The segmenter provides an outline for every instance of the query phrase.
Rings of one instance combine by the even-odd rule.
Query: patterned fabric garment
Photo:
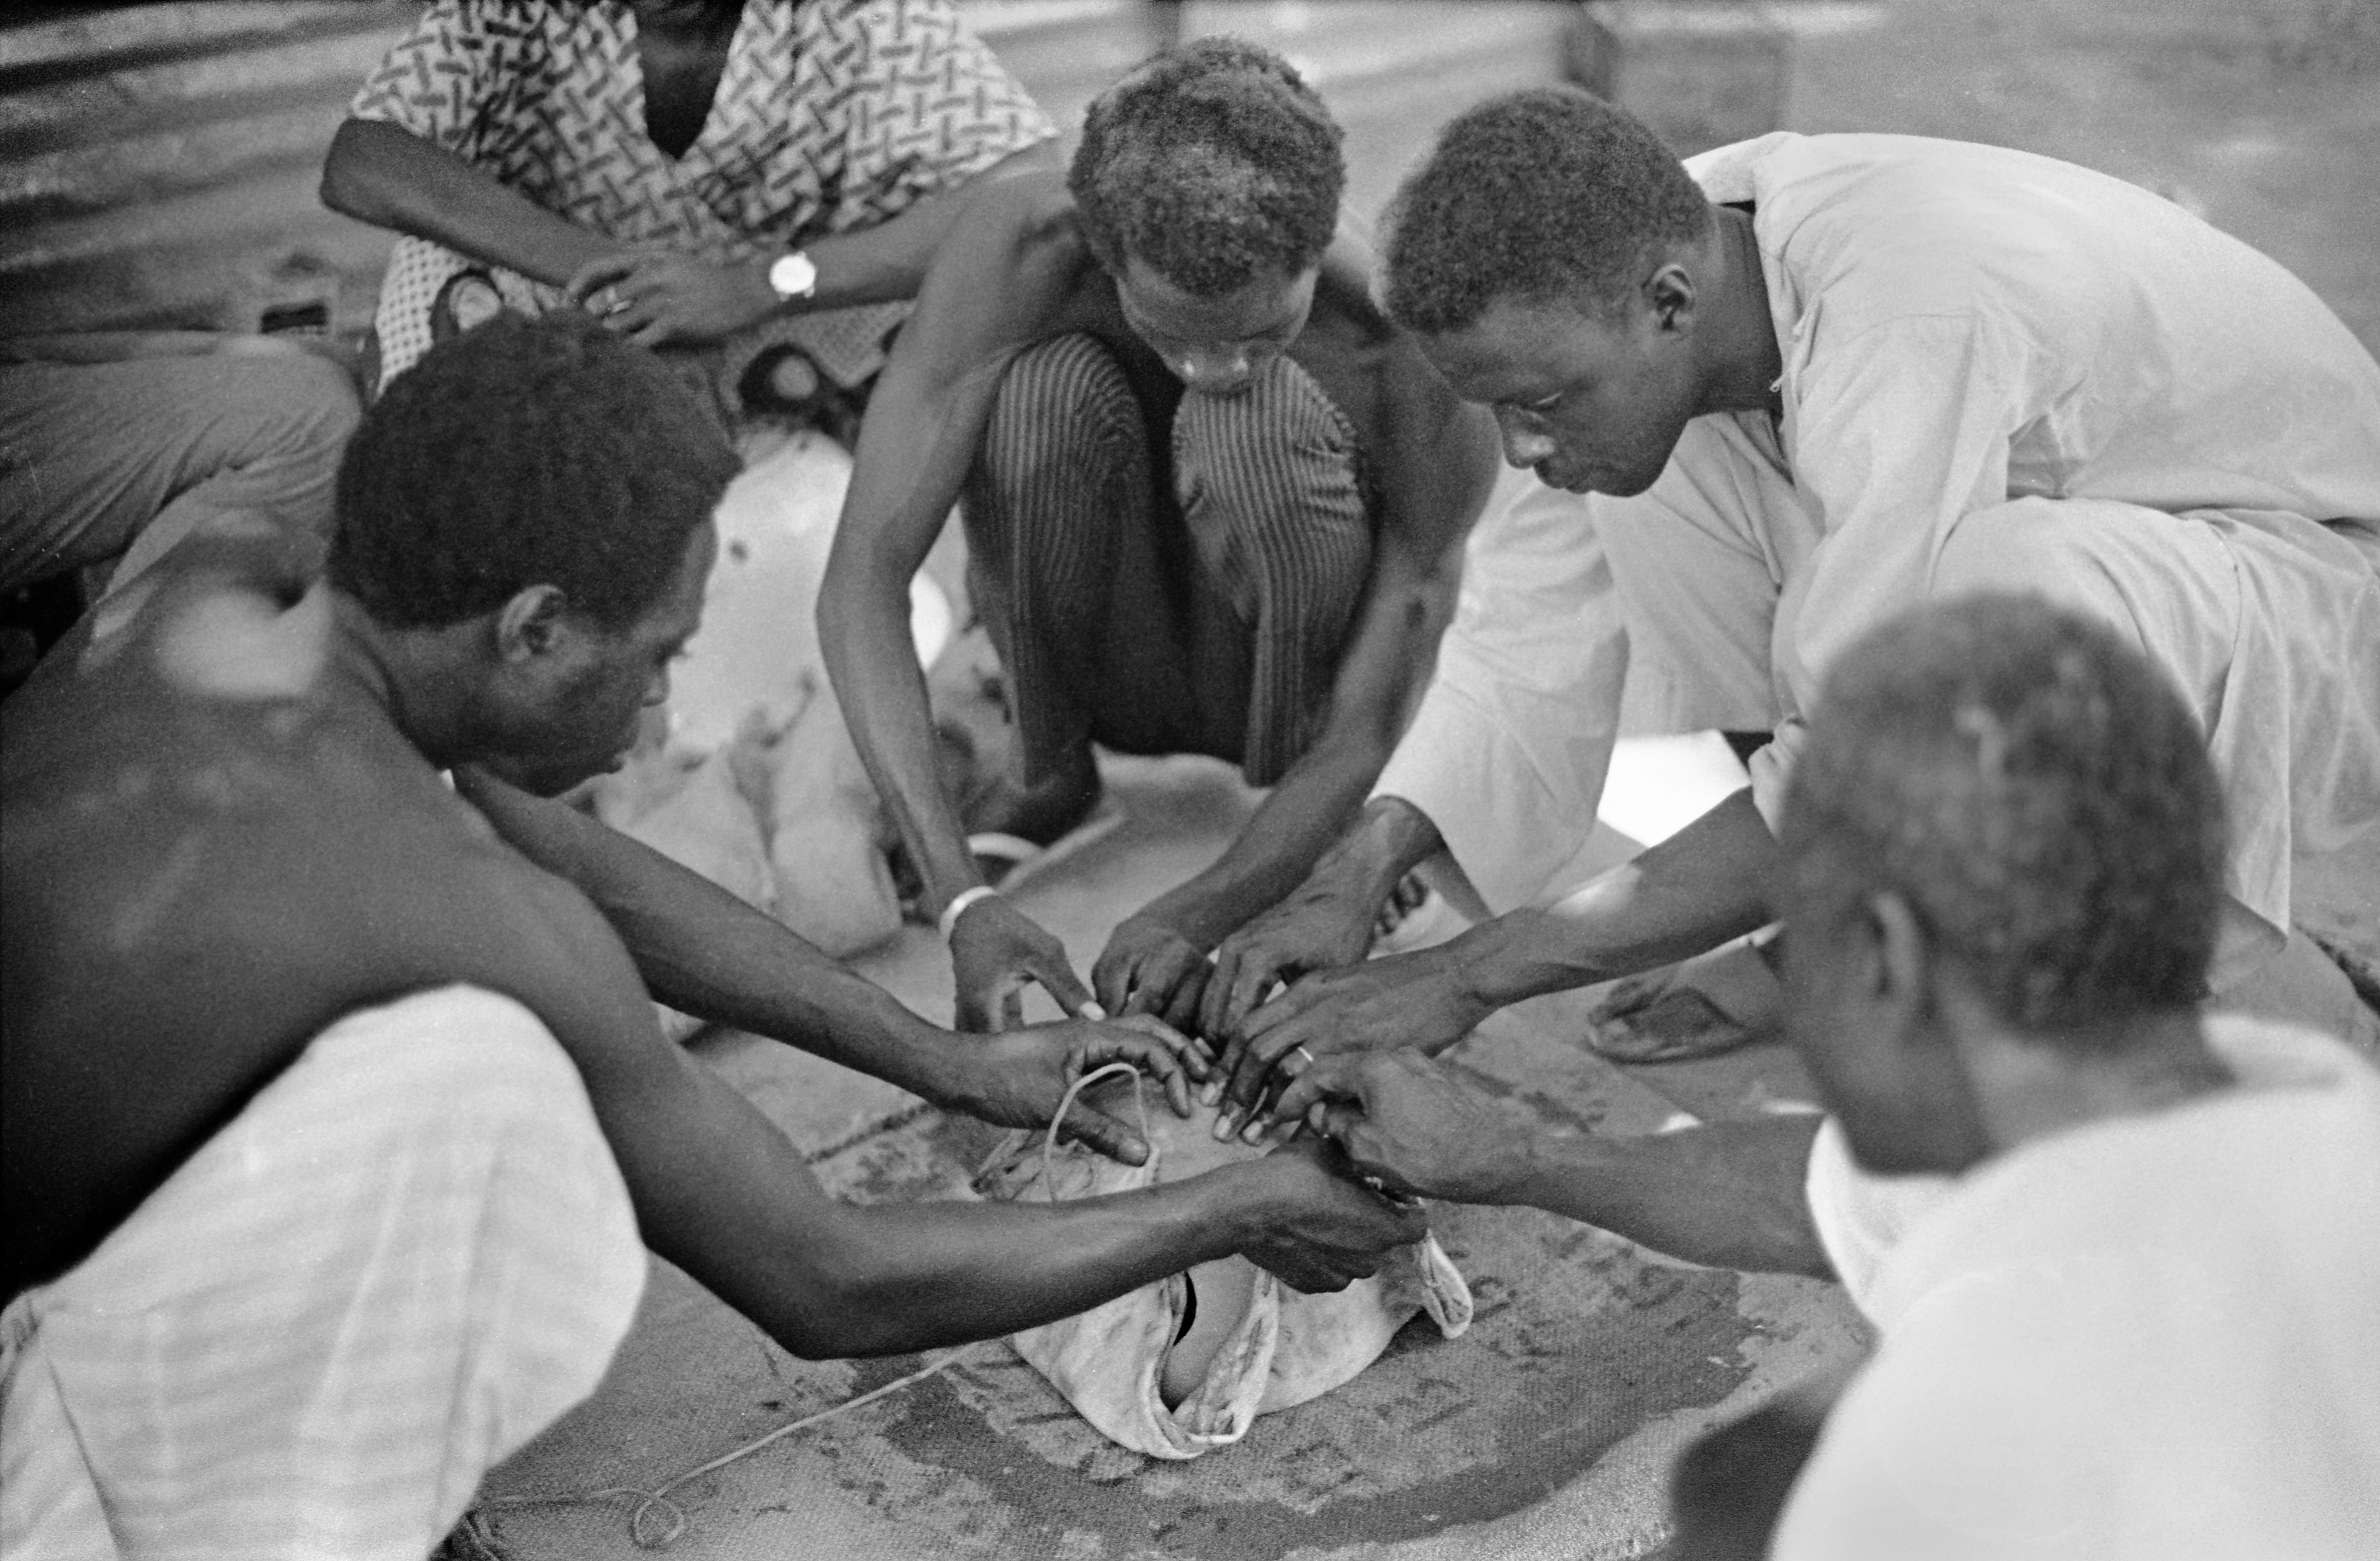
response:
[[[649,139],[634,12],[616,0],[577,6],[529,0],[438,0],[367,81],[349,109],[354,117],[391,123],[464,158],[563,218],[630,245],[688,251],[717,261],[737,260],[877,224],[1055,134],[1054,127],[990,50],[964,28],[947,0],[747,0],[707,121],[682,157],[672,158]],[[430,346],[430,308],[442,286],[466,269],[486,271],[507,306],[535,313],[560,301],[559,289],[408,236],[393,252],[376,321],[382,385]],[[906,306],[881,305],[798,317],[795,335],[838,381],[854,384],[881,365],[880,341]]]

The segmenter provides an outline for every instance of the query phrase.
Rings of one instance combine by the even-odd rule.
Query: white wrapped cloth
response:
[[[633,1318],[647,1267],[626,1191],[574,1066],[536,1017],[510,998],[450,986],[353,1015],[328,1029],[77,1266],[56,1280],[19,1295],[0,1318],[0,1552],[15,1561],[122,1556],[219,1561],[420,1561],[462,1516],[484,1472],[593,1389]]]

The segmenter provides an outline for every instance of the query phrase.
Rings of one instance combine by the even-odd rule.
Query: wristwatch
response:
[[[789,303],[814,297],[819,279],[818,268],[805,252],[797,250],[776,259],[768,268],[767,280],[781,302]]]

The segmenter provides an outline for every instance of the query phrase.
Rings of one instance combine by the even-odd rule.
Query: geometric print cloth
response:
[[[1055,134],[1055,127],[990,50],[962,25],[948,0],[746,0],[706,123],[680,158],[656,148],[647,133],[636,15],[619,0],[570,5],[521,0],[437,0],[364,84],[349,108],[353,117],[389,122],[469,162],[560,217],[634,248],[679,250],[723,263],[786,251],[820,236],[871,226]],[[419,238],[397,245],[377,319],[383,383],[429,347],[429,305],[447,279],[465,269],[489,270],[508,306],[534,314],[561,301],[556,282],[501,272]],[[820,312],[808,345],[837,381],[855,383],[880,366],[881,335],[901,318],[901,305]]]

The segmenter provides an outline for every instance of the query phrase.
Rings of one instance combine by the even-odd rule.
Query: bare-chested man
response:
[[[1370,302],[1366,251],[1335,229],[1343,175],[1338,127],[1294,69],[1254,44],[1210,37],[1165,52],[1123,78],[1093,103],[1068,177],[1029,173],[977,189],[939,249],[871,403],[820,607],[820,645],[856,741],[951,943],[962,1028],[1013,1025],[1023,982],[1038,983],[1070,1013],[1092,1000],[1056,939],[989,889],[969,833],[997,831],[1044,844],[1077,825],[1099,794],[1091,744],[1135,754],[1200,753],[1232,761],[1272,794],[1220,861],[1124,921],[1096,964],[1092,983],[1105,1010],[1200,1022],[1209,950],[1297,884],[1385,764],[1451,606],[1461,544],[1495,477],[1494,433]],[[907,583],[962,495],[976,597],[1007,674],[1020,740],[1012,783],[962,808],[939,783],[924,683],[907,654]]]
[[[0,1549],[59,1554],[94,1534],[128,1555],[423,1555],[460,1513],[482,1471],[592,1387],[631,1318],[650,1244],[804,1356],[893,1351],[1011,1332],[1235,1250],[1308,1287],[1339,1284],[1420,1226],[1305,1155],[1281,1155],[1152,1192],[1062,1206],[846,1206],[823,1194],[794,1145],[747,1102],[659,1035],[650,995],[769,1032],[990,1116],[1030,1117],[1088,1061],[1131,1059],[1187,1101],[1174,1038],[1151,1024],[1075,1025],[965,1044],[928,1028],[754,912],[564,806],[539,800],[615,759],[696,624],[715,540],[709,512],[735,466],[722,436],[656,361],[580,315],[495,322],[433,351],[369,413],[345,461],[329,577],[308,585],[270,530],[233,518],[206,529],[73,635],[5,710],[5,1187],[9,1307],[0,1322]]]

